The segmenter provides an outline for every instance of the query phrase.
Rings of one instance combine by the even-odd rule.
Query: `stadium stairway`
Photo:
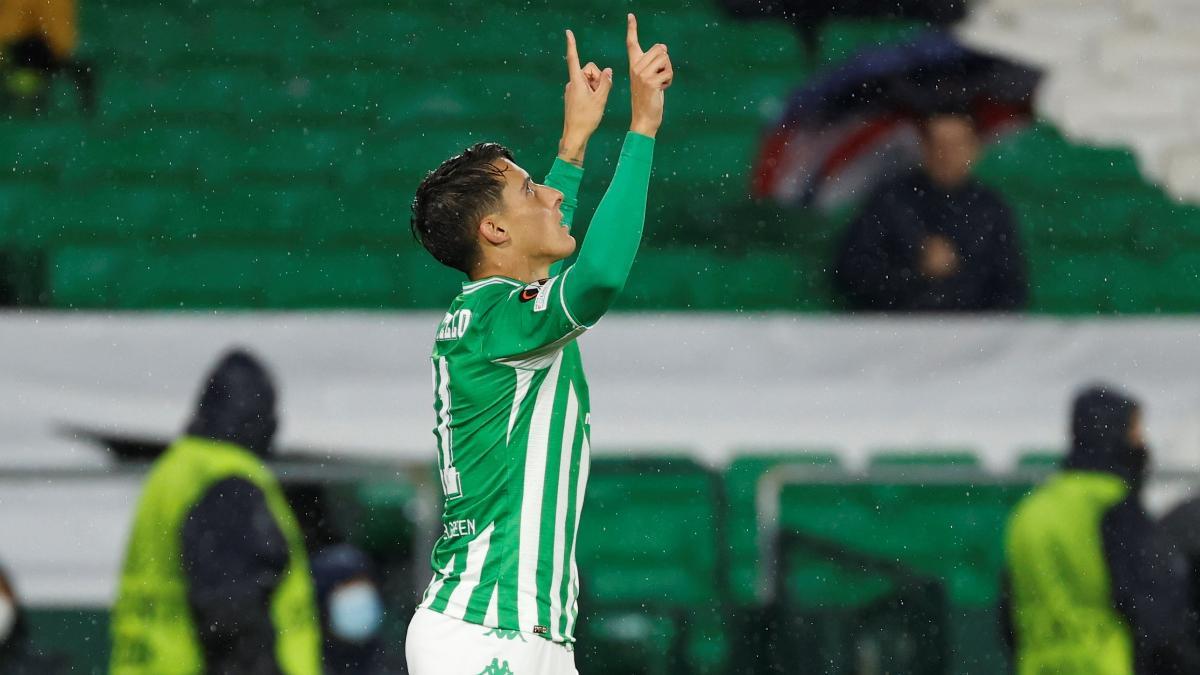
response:
[[[1061,127],[1069,137],[1085,143],[1132,147],[1144,174],[1179,198],[1200,200],[1200,127],[1193,112],[1200,101],[1200,85],[1194,75],[1200,64],[1200,5],[1189,0],[1102,0],[1082,3],[1077,0],[990,0],[973,8],[971,18],[958,33],[970,44],[1045,66],[1049,76],[1039,98],[1040,113]]]

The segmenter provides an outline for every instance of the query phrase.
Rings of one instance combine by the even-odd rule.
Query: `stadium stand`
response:
[[[617,10],[573,4],[524,3],[518,19],[507,3],[458,3],[448,14],[420,7],[398,12],[378,3],[154,3],[126,0],[115,4],[82,6],[83,55],[105,65],[99,119],[83,120],[66,99],[41,118],[0,120],[0,142],[13,149],[0,174],[0,247],[46,262],[25,276],[40,279],[49,292],[25,294],[64,308],[442,307],[454,280],[426,260],[407,234],[407,201],[424,171],[474,139],[492,138],[507,142],[536,174],[548,164],[560,122],[560,27],[602,26]],[[827,262],[848,213],[827,218],[749,201],[747,175],[760,133],[805,74],[867,45],[911,36],[920,26],[892,22],[831,22],[823,32],[818,60],[808,62],[793,31],[780,23],[737,23],[705,3],[649,9],[648,24],[667,42],[680,45],[677,64],[689,81],[673,97],[658,158],[647,240],[623,301],[625,309],[834,310]],[[1059,87],[1053,68],[1042,108],[1065,132],[1043,123],[992,147],[981,171],[1018,209],[1030,258],[1034,311],[1071,314],[1176,312],[1195,305],[1195,266],[1197,208],[1179,204],[1141,179],[1146,153],[1077,145],[1073,116],[1058,114],[1054,100],[1120,121],[1127,103],[1100,96],[1087,79],[1079,96]],[[1041,59],[1041,63],[1079,61],[1086,41],[1046,40],[1031,12],[1064,11],[1009,1],[980,15],[963,34],[1019,56],[1024,41],[1069,53]],[[618,134],[611,128],[593,142],[581,209],[594,208],[613,163]],[[1154,159],[1184,183],[1196,156],[1154,117],[1155,143],[1173,148],[1170,159]],[[621,54],[601,39],[588,39],[589,58],[616,63]],[[1165,43],[1154,48],[1164,62],[1182,63],[1187,55]],[[492,39],[520,27],[522,43]],[[1099,14],[1082,13],[1089,30],[1100,30]],[[1167,271],[1154,279],[1138,273],[1150,265]],[[445,78],[438,68],[453,67],[460,76]],[[610,109],[626,105],[618,88]],[[1187,96],[1171,94],[1175,112]],[[1159,12],[1156,0],[1142,14]]]
[[[1194,384],[1200,367],[1190,356],[1195,320],[1062,320],[1056,317],[929,320],[670,314],[612,316],[584,339],[597,426],[578,557],[582,579],[580,667],[595,672],[770,673],[769,655],[787,657],[815,672],[855,673],[857,652],[886,672],[1003,674],[993,610],[1003,517],[1014,500],[1052,468],[1064,437],[1063,401],[1076,385],[1098,376],[1131,382],[1154,412],[1151,442],[1159,467],[1194,470],[1199,427]],[[434,532],[440,488],[431,475],[428,343],[434,313],[142,313],[9,312],[0,325],[13,348],[0,353],[1,389],[16,403],[0,411],[6,437],[0,470],[2,556],[32,605],[37,640],[68,645],[80,672],[104,672],[106,618],[142,468],[123,463],[63,425],[139,437],[170,439],[195,394],[192,387],[213,354],[232,341],[271,355],[283,391],[283,437],[283,476],[330,479],[326,527],[381,557],[405,563],[387,597],[412,600],[429,577],[427,547]],[[771,544],[785,558],[772,575],[761,546]],[[904,654],[938,655],[936,664],[914,664]],[[785,636],[783,645],[760,644],[775,635]],[[389,607],[389,616],[401,622],[405,611]]]
[[[605,672],[614,667],[632,668],[650,666],[642,672],[680,672],[679,665],[688,664],[683,672],[704,673],[726,672],[730,646],[727,634],[722,628],[725,618],[723,574],[726,531],[723,493],[717,474],[677,452],[663,451],[661,457],[642,459],[597,458],[592,461],[585,510],[588,518],[581,520],[578,563],[581,571],[581,599],[596,608],[595,620],[582,629],[589,632],[583,640],[591,652],[579,660],[585,669],[590,660],[593,672]]]
[[[979,4],[958,34],[968,43],[1046,66],[1049,74],[1038,103],[1042,114],[1079,142],[1132,148],[1145,175],[1178,197],[1192,199],[1200,198],[1200,176],[1194,159],[1200,132],[1190,118],[1200,91],[1192,76],[1200,62],[1200,48],[1193,36],[1200,19],[1195,3],[1178,0],[1116,0],[1081,4],[1068,0],[991,0]]]

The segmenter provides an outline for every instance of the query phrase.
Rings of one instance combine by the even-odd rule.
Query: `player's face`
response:
[[[531,259],[550,259],[556,261],[568,257],[574,252],[576,245],[575,239],[562,224],[562,192],[534,182],[526,171],[514,163],[499,159],[506,184],[503,193],[503,209],[498,217],[509,233],[515,251]]]

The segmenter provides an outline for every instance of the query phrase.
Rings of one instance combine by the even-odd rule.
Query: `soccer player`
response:
[[[480,143],[445,162],[422,181],[413,204],[413,233],[439,262],[462,271],[469,277],[438,328],[432,356],[439,469],[444,496],[443,532],[432,553],[434,576],[410,624],[406,648],[412,675],[575,674],[573,650],[579,587],[574,548],[588,473],[590,422],[588,389],[576,340],[605,314],[624,286],[641,239],[654,143],[673,70],[665,44],[641,49],[634,15],[627,17],[627,46],[631,83],[632,119],[611,184],[597,209],[576,263],[562,270],[560,262],[575,251],[576,243],[570,232],[586,145],[601,120],[614,74],[591,63],[581,68],[573,34],[566,31],[569,79],[565,92],[565,123],[558,155],[544,184],[535,183],[504,146]]]

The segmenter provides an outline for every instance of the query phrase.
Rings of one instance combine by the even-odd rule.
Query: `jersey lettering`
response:
[[[452,313],[447,313],[440,324],[437,336],[437,341],[454,340],[461,339],[465,334],[471,322],[472,314],[469,309],[462,309]]]
[[[584,330],[570,320],[559,297],[561,285],[553,278],[532,284],[496,277],[469,282],[440,322],[432,356],[436,445],[443,494],[442,532],[430,556],[433,576],[421,606],[487,628],[531,634],[536,629],[542,637],[567,646],[573,641],[577,615],[578,573],[574,559],[579,516],[585,497],[589,458],[589,397],[576,338]]]

